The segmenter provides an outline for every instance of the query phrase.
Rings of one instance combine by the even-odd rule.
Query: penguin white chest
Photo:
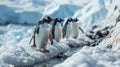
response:
[[[54,32],[55,36],[55,40],[58,42],[60,42],[62,34],[62,27],[60,23],[57,23],[55,27],[55,31]]]
[[[71,34],[72,29],[71,28],[71,23],[68,23],[67,26],[66,33],[66,37],[69,37]]]
[[[74,22],[74,24],[73,22],[71,28],[72,26],[71,30],[72,28],[72,35],[73,37],[77,37],[79,33],[78,26],[78,24]]]
[[[48,41],[49,29],[47,26],[49,25],[47,24],[42,24],[40,27],[39,32],[36,36],[36,40],[35,38],[36,42],[37,49],[38,47],[39,49],[42,48],[46,47]]]

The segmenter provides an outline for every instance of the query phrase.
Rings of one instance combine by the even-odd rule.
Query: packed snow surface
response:
[[[120,10],[120,5],[119,7],[120,1],[118,0],[69,0],[43,0],[1,0],[0,5],[0,67],[11,67],[23,65],[33,65],[38,62],[41,62],[46,61],[61,53],[63,53],[69,50],[71,50],[67,44],[68,43],[76,44],[72,46],[80,46],[81,44],[81,40],[91,41],[90,39],[85,36],[85,35],[80,33],[79,35],[79,39],[77,40],[72,39],[68,40],[63,40],[59,43],[55,41],[54,40],[54,45],[50,45],[49,41],[47,47],[50,51],[50,53],[43,53],[39,51],[35,48],[31,48],[29,44],[28,44],[31,37],[33,33],[35,26],[29,25],[31,24],[35,24],[43,17],[47,15],[48,15],[54,18],[59,17],[63,18],[64,19],[71,17],[75,18],[77,17],[80,21],[79,20],[79,24],[85,31],[85,33],[87,33],[93,23],[96,23],[101,26],[94,31],[96,31],[107,26],[109,26],[114,25],[116,21],[115,21],[118,16],[119,14],[120,16],[119,10],[114,11],[114,7],[117,5]],[[111,37],[107,37],[100,42],[99,45],[94,47],[84,46],[83,47],[78,49],[73,55],[73,53],[63,62],[59,64],[55,65],[55,67],[62,67],[60,66],[67,67],[119,67],[120,65],[120,55],[119,51],[120,47],[120,42],[119,33],[120,23],[118,22],[116,26],[111,30]],[[105,47],[112,44],[114,44],[113,45],[112,49],[108,49]],[[30,24],[28,25],[17,25],[19,24]],[[4,24],[8,24],[9,25],[1,26]]]

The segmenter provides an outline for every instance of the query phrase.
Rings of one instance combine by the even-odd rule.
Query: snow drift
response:
[[[74,44],[73,42],[77,43],[80,41],[78,40],[66,41],[63,43],[59,43],[55,42],[55,45],[52,46],[48,44],[47,48],[49,49],[51,53],[42,53],[38,51],[36,50],[38,49],[32,49],[28,44],[30,36],[31,37],[34,27],[32,26],[22,27],[21,25],[17,25],[17,26],[13,24],[9,24],[10,23],[21,24],[36,24],[43,16],[48,15],[54,18],[59,17],[64,18],[73,17],[75,18],[76,17],[80,19],[80,23],[79,23],[82,27],[82,28],[86,30],[85,34],[90,28],[89,28],[91,24],[96,23],[101,26],[98,30],[104,27],[113,25],[116,17],[118,17],[119,13],[120,12],[114,12],[114,6],[115,8],[116,4],[119,8],[119,5],[120,1],[118,0],[79,0],[81,1],[75,0],[52,0],[54,1],[46,0],[43,1],[39,0],[13,0],[2,0],[0,3],[0,24],[8,24],[10,25],[7,26],[0,26],[0,66],[6,66],[11,67],[23,65],[32,65],[37,62],[41,62],[45,60],[48,60],[60,53],[65,52],[70,49],[66,43],[69,42]],[[113,65],[116,67],[120,66],[120,56],[119,51],[115,51],[119,49],[119,37],[116,38],[115,35],[117,35],[116,32],[118,33],[120,24],[118,23],[116,27],[113,28],[113,32],[111,36],[111,38],[107,38],[103,39],[103,41],[99,43],[99,45],[95,47],[84,47],[67,59],[62,63],[55,66],[56,67],[64,66],[62,67],[68,66],[72,67],[76,66],[85,67],[92,67],[97,66],[112,67]],[[105,48],[112,43],[113,43],[114,40],[115,47],[111,50]],[[113,18],[109,18],[113,13],[118,16],[114,16]],[[82,37],[81,33],[80,35],[78,36],[83,38],[81,39],[87,39],[86,37]],[[114,21],[112,23],[111,21],[113,19]],[[71,60],[74,60],[70,62],[67,62]],[[76,46],[80,44],[78,44],[77,45],[73,45]]]
[[[108,12],[108,8],[110,8],[114,6],[115,5],[111,5],[115,2],[111,0],[85,0],[83,1],[79,0],[81,1],[76,0],[72,1],[73,0],[65,0],[67,1],[63,0],[62,1],[60,0],[55,0],[51,1],[47,0],[43,1],[39,0],[34,1],[32,0],[25,0],[27,1],[21,0],[22,1],[14,0],[15,1],[9,0],[3,0],[5,1],[1,1],[0,5],[0,9],[3,9],[0,12],[0,24],[7,24],[11,23],[20,24],[36,24],[40,19],[41,18],[46,15],[48,15],[54,18],[58,17],[65,18],[72,17],[76,17],[80,19],[82,26],[86,26],[99,20],[101,20],[105,18]]]

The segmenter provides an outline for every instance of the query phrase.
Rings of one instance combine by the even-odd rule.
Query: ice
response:
[[[3,63],[5,62],[0,62],[0,67],[14,67],[14,65]]]
[[[50,2],[51,4],[51,1],[45,0],[46,1],[36,0],[37,1],[31,0],[25,0],[27,1],[21,0],[22,1],[14,0],[15,1],[9,0],[2,0],[0,4],[0,9],[2,9],[0,12],[0,24],[7,24],[11,23],[22,24],[28,24],[26,23],[32,24],[36,24],[42,16],[43,10],[44,12],[44,7],[48,5]]]
[[[53,46],[52,44],[51,46],[48,42],[47,49],[51,51],[48,53],[44,53],[40,52],[37,48],[31,48],[29,44],[29,42],[30,38],[24,38],[21,42],[16,45],[9,45],[8,47],[8,45],[0,47],[1,48],[0,53],[1,54],[0,59],[2,61],[4,61],[4,63],[11,64],[16,66],[25,65],[32,65],[36,63],[36,62],[40,62],[51,59],[52,58],[61,53],[63,53],[67,51],[68,50],[70,50],[70,47],[64,43],[59,43],[55,41],[54,42]],[[78,42],[74,42],[76,40],[70,40],[72,41],[75,43],[71,45],[73,45]],[[3,51],[5,52],[2,52]]]
[[[110,12],[108,8],[113,7],[114,7],[114,3],[119,2],[119,1],[115,0],[117,1],[95,0],[90,0],[92,1],[88,0],[80,1],[76,0],[72,1],[73,0],[65,0],[67,1],[61,0],[63,1],[59,0],[52,0],[54,1],[45,0],[43,1],[39,0],[33,1],[35,0],[25,0],[27,1],[21,0],[22,1],[14,0],[15,1],[8,0],[5,0],[1,1],[0,5],[0,9],[4,9],[0,11],[0,18],[1,16],[0,23],[3,24],[13,23],[20,24],[35,24],[44,16],[48,15],[54,18],[57,17],[65,18],[72,17],[78,17],[80,19],[81,23],[85,23],[85,22],[88,24],[84,24],[81,26],[85,27],[86,25],[90,26],[89,25],[99,20],[103,20],[106,16]],[[97,4],[94,4],[95,3]],[[108,7],[109,6],[111,7]]]
[[[93,31],[96,32],[104,28],[105,27],[110,26],[110,27],[115,25],[116,19],[120,14],[118,8],[115,12],[113,8],[117,5],[119,9],[120,7],[119,5],[120,1],[118,0],[73,0],[52,0],[54,1],[48,0],[43,0],[45,1],[39,0],[1,0],[0,5],[0,55],[0,67],[11,67],[25,65],[34,65],[34,64],[50,60],[51,59],[57,55],[61,53],[65,53],[66,51],[71,50],[71,52],[67,53],[71,55],[63,62],[59,64],[55,65],[55,67],[61,67],[59,66],[68,67],[119,67],[120,65],[120,55],[119,51],[120,47],[120,40],[119,36],[120,24],[119,22],[116,23],[118,24],[109,31],[112,33],[108,34],[112,37],[105,37],[98,45],[98,46],[93,47],[85,46],[84,43],[86,44],[89,40],[89,42],[93,41],[91,40],[87,37],[86,38],[86,33],[90,30],[91,24],[97,23],[95,24],[100,26],[96,29]],[[59,17],[63,18],[64,19],[71,17],[75,18],[77,17],[80,21],[79,20],[79,24],[85,31],[84,35],[80,33],[77,40],[72,38],[68,39],[64,39],[59,43],[55,41],[54,40],[54,45],[50,45],[50,42],[48,42],[47,47],[48,50],[50,50],[50,53],[44,53],[40,52],[37,48],[31,48],[29,44],[29,41],[33,33],[35,26],[27,26],[31,24],[36,24],[42,17],[48,15],[54,18]],[[76,48],[79,47],[76,52],[72,52],[72,48],[70,48],[71,45]],[[112,44],[112,49],[108,49],[108,46],[111,46]],[[9,24],[5,26],[1,25],[4,24]],[[24,25],[18,25],[20,24],[26,24]],[[57,62],[52,62],[55,63]]]
[[[69,67],[67,66],[72,67],[85,67],[83,66],[88,67],[93,67],[97,66],[100,67],[98,66],[109,67],[107,66],[112,67],[114,66],[115,67],[119,66],[120,63],[118,63],[119,61],[117,60],[120,60],[120,59],[119,55],[120,56],[119,52],[117,52],[110,50],[102,49],[98,47],[85,47],[83,48],[76,53],[71,56],[73,57],[70,57],[62,63],[55,66],[53,67],[62,67],[60,66],[65,67]]]

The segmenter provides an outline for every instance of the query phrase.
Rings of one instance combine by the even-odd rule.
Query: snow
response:
[[[90,27],[95,24],[100,26],[93,31],[96,32],[108,26],[114,26],[116,21],[115,21],[118,16],[120,15],[119,11],[120,7],[119,5],[120,1],[118,0],[73,0],[52,0],[54,1],[46,0],[1,0],[0,5],[0,67],[11,67],[25,65],[34,65],[41,62],[44,63],[44,61],[49,61],[53,66],[55,67],[61,67],[59,66],[68,67],[119,67],[120,65],[120,50],[119,52],[120,46],[120,40],[119,35],[120,25],[119,21],[116,26],[111,29],[110,38],[109,36],[104,38],[98,45],[99,46],[91,47],[83,45],[88,43],[89,42],[87,41],[92,42],[86,35],[91,28]],[[59,17],[63,18],[64,19],[71,17],[76,18],[76,17],[80,19],[79,24],[85,31],[85,34],[79,33],[78,40],[70,38],[68,39],[64,39],[59,43],[55,41],[54,40],[54,45],[50,45],[50,42],[48,42],[47,47],[48,50],[50,50],[50,53],[44,53],[40,52],[37,48],[31,48],[29,44],[28,45],[31,36],[32,36],[35,26],[28,26],[31,24],[36,24],[42,17],[48,15],[54,18]],[[66,59],[62,60],[62,63],[58,64],[57,63],[56,61],[54,62],[54,61],[53,57],[54,57],[61,53],[65,53],[69,57]],[[114,9],[115,5],[117,5],[119,9],[118,8],[115,12]],[[71,46],[76,47],[73,49],[68,46]],[[106,48],[112,45],[111,49]],[[9,25],[2,26],[2,24],[7,24]],[[21,24],[28,24],[27,26],[25,25],[18,25]],[[53,60],[50,61],[50,59],[53,59]],[[75,48],[77,47],[81,47],[79,48]],[[58,65],[54,65],[54,64],[54,63]],[[50,62],[53,62],[53,64]]]
[[[107,37],[102,40],[102,42],[100,42],[98,46],[94,47],[90,47],[86,46],[81,49],[70,57],[68,58],[62,63],[56,65],[53,67],[62,67],[60,66],[65,67],[119,67],[120,65],[120,58],[119,49],[120,49],[119,45],[120,47],[119,42],[120,44],[119,31],[120,24],[118,21],[117,24],[114,28],[113,26],[113,29],[110,31],[114,31],[109,34],[112,37]],[[120,14],[118,11],[120,10],[116,10],[114,13],[116,14],[114,15],[113,13],[112,18],[110,15],[111,19],[106,19],[101,22],[103,23],[99,23],[97,24],[101,26],[96,29],[94,30],[97,31],[107,26],[112,26],[116,25],[113,23],[117,22],[115,21],[116,19]],[[111,50],[106,48],[108,47],[106,46],[109,46],[112,45],[112,49]],[[105,23],[104,24],[104,25],[101,24]]]
[[[106,49],[104,49],[97,47],[86,47],[88,46],[84,47],[67,59],[62,63],[55,66],[53,67],[62,67],[60,66],[65,67],[119,67],[120,63],[120,56],[119,52],[114,51]]]
[[[66,50],[70,50],[70,47],[64,43],[59,43],[55,41],[54,42],[53,46],[48,43],[47,47],[49,51],[50,49],[50,53],[43,53],[37,50],[39,49],[35,48],[31,48],[29,44],[29,42],[30,38],[27,38],[23,39],[20,43],[16,45],[14,45],[6,46],[8,45],[0,47],[1,48],[0,52],[1,56],[0,57],[0,61],[3,61],[4,63],[11,64],[16,66],[25,65],[32,65],[38,62],[41,62],[45,60],[48,60],[59,54],[68,51]],[[72,41],[74,42],[73,46],[75,43],[75,41],[71,40]]]
[[[19,0],[21,1],[17,0],[2,0],[0,3],[0,9],[2,9],[0,12],[0,24],[6,24],[10,23],[23,24],[28,23],[32,24],[36,24],[42,16],[44,9],[44,7],[48,5],[48,4],[52,2],[48,0],[41,1],[43,0],[35,0],[37,1],[31,0]]]
[[[0,5],[0,9],[4,9],[0,11],[0,24],[16,23],[17,24],[35,24],[44,16],[48,15],[54,18],[59,17],[64,18],[73,17],[77,17],[79,18],[81,22],[80,21],[82,27],[88,26],[93,23],[99,20],[103,20],[109,12],[108,11],[111,6],[111,10],[113,6],[114,7],[113,3],[117,1],[115,1],[109,0],[111,1],[107,0],[81,0],[83,1],[79,0],[81,1],[76,0],[72,1],[73,0],[52,0],[54,1],[47,0],[41,1],[43,0],[35,0],[37,1],[31,0],[24,0],[26,1],[22,0],[21,1],[15,0],[5,0],[1,1]],[[94,4],[95,3],[97,4]]]
[[[14,67],[14,65],[3,63],[5,62],[0,62],[0,67]]]

